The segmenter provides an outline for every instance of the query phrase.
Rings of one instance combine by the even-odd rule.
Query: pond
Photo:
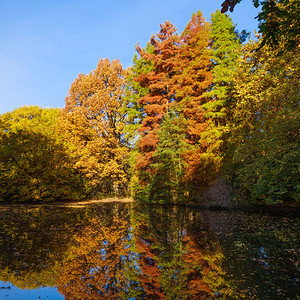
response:
[[[74,208],[70,207],[48,206],[37,207],[25,206],[0,206],[0,299],[186,299],[299,299],[299,247],[300,219],[296,217],[278,216],[267,214],[236,211],[224,211],[202,210],[198,208],[174,207],[139,206],[132,203],[105,203]]]

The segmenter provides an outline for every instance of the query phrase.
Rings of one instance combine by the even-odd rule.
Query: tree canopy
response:
[[[207,22],[200,11],[193,14],[183,31],[179,32],[173,24],[167,21],[160,25],[160,29],[143,49],[138,43],[132,66],[125,70],[118,60],[100,59],[95,69],[88,74],[79,74],[72,84],[65,100],[65,106],[60,109],[41,108],[36,106],[22,107],[0,116],[0,201],[44,201],[130,195],[142,203],[187,203],[191,201],[203,203],[214,194],[225,195],[230,200],[247,198],[248,202],[268,204],[299,201],[299,186],[297,182],[299,163],[299,51],[296,46],[299,37],[296,14],[299,9],[299,1],[291,0],[253,1],[263,9],[259,17],[262,35],[257,35],[255,40],[245,40],[246,34],[237,32],[230,17],[217,10]],[[222,11],[232,10],[238,1],[224,1]]]

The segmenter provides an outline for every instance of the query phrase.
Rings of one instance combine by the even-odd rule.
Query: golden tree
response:
[[[74,81],[65,100],[66,104],[62,111],[61,118],[61,127],[65,135],[66,142],[70,144],[70,150],[75,160],[75,169],[79,171],[86,176],[87,188],[88,192],[93,194],[102,193],[113,193],[116,195],[125,194],[127,179],[125,171],[128,151],[123,138],[124,116],[122,112],[126,72],[122,67],[121,63],[117,60],[110,61],[106,58],[99,61],[96,69],[87,75],[81,74]]]

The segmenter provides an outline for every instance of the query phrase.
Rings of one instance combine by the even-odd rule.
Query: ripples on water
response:
[[[299,299],[299,238],[300,226],[299,218],[280,217],[267,214],[254,214],[231,211],[213,211],[194,208],[174,207],[137,206],[130,203],[107,203],[78,208],[47,206],[37,208],[28,206],[0,207],[0,299],[92,299],[231,299]]]

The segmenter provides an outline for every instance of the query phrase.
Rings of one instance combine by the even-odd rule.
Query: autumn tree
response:
[[[259,31],[262,35],[262,41],[259,46],[261,48],[266,44],[275,50],[281,43],[281,52],[296,50],[299,45],[299,30],[300,26],[299,21],[300,5],[298,0],[253,0],[254,7],[261,7],[261,10],[257,16],[259,23]],[[222,3],[222,13],[227,12],[229,8],[232,13],[236,4],[241,2],[243,0],[227,0]]]
[[[199,186],[206,184],[210,179],[211,174],[215,171],[212,170],[214,163],[213,151],[214,143],[210,136],[206,134],[209,125],[209,121],[202,106],[210,100],[205,93],[211,86],[213,77],[210,69],[211,61],[209,46],[210,30],[209,24],[204,19],[201,12],[198,12],[192,16],[190,21],[181,35],[180,51],[178,58],[180,62],[177,68],[176,81],[175,87],[178,106],[182,109],[183,117],[187,120],[186,135],[187,142],[191,145],[191,149],[184,154],[184,159],[186,163],[185,174],[185,180],[190,183],[191,191],[199,188]]]
[[[51,201],[63,199],[75,199],[82,196],[82,187],[80,175],[72,169],[72,160],[67,152],[67,148],[63,143],[62,138],[59,134],[57,128],[57,124],[59,117],[59,109],[47,108],[44,109],[37,106],[25,106],[0,116],[0,200],[21,202],[26,201]]]
[[[235,87],[233,93],[235,99],[234,113],[231,127],[230,142],[231,146],[228,152],[228,173],[235,186],[240,189],[241,193],[247,194],[250,201],[262,203],[275,203],[294,200],[299,201],[299,187],[297,181],[297,174],[299,166],[299,50],[278,55],[281,50],[280,46],[276,51],[270,47],[266,46],[259,51],[252,51],[260,46],[261,41],[251,42],[244,46],[241,59],[238,68],[238,73],[234,82]]]
[[[125,129],[125,133],[131,144],[135,148],[139,133],[138,132],[143,120],[144,110],[143,105],[139,99],[149,94],[149,90],[147,86],[142,86],[136,79],[143,74],[147,74],[155,69],[154,68],[152,61],[143,58],[135,54],[133,60],[133,65],[129,68],[126,83],[125,95],[124,100],[124,111],[126,114],[125,122],[126,124]],[[153,54],[154,48],[148,43],[145,49],[141,50],[146,53]]]
[[[149,189],[151,189],[151,182],[156,171],[153,165],[154,161],[153,155],[159,142],[158,132],[164,117],[170,107],[171,107],[175,100],[174,90],[172,88],[172,80],[176,72],[175,67],[177,63],[176,53],[178,52],[179,42],[179,37],[176,32],[176,28],[168,21],[161,25],[161,30],[157,35],[152,37],[150,43],[152,50],[147,52],[142,50],[138,45],[137,50],[143,60],[151,62],[153,69],[149,72],[143,72],[134,80],[143,88],[147,88],[148,93],[138,100],[139,104],[143,107],[142,122],[139,131],[138,151],[137,155],[135,168],[136,176],[134,177],[133,188],[135,194],[142,190],[145,194],[149,194]],[[135,191],[136,188],[140,191]]]
[[[73,145],[70,151],[71,155],[75,157],[75,163],[74,168],[86,177],[86,189],[90,195],[113,193],[117,195],[125,194],[128,179],[126,172],[127,164],[128,148],[124,139],[124,122],[125,114],[122,110],[124,104],[123,100],[125,85],[126,72],[122,67],[118,60],[109,61],[108,59],[100,59],[95,70],[86,75],[80,74],[73,83],[66,98],[66,106],[62,109],[61,120],[61,129],[67,142]]]
[[[140,140],[138,144],[142,154],[142,157],[138,160],[136,168],[139,170],[145,170],[149,165],[158,142],[157,132],[161,124],[163,118],[174,99],[174,90],[172,90],[170,84],[175,73],[175,65],[177,64],[176,55],[178,48],[179,38],[176,32],[176,28],[169,21],[161,25],[161,29],[159,33],[151,38],[151,44],[154,48],[153,53],[148,53],[137,46],[137,50],[142,58],[153,63],[154,68],[152,72],[142,74],[135,80],[143,87],[148,87],[149,93],[138,100],[144,106],[144,114],[142,124],[139,130],[141,135]]]

